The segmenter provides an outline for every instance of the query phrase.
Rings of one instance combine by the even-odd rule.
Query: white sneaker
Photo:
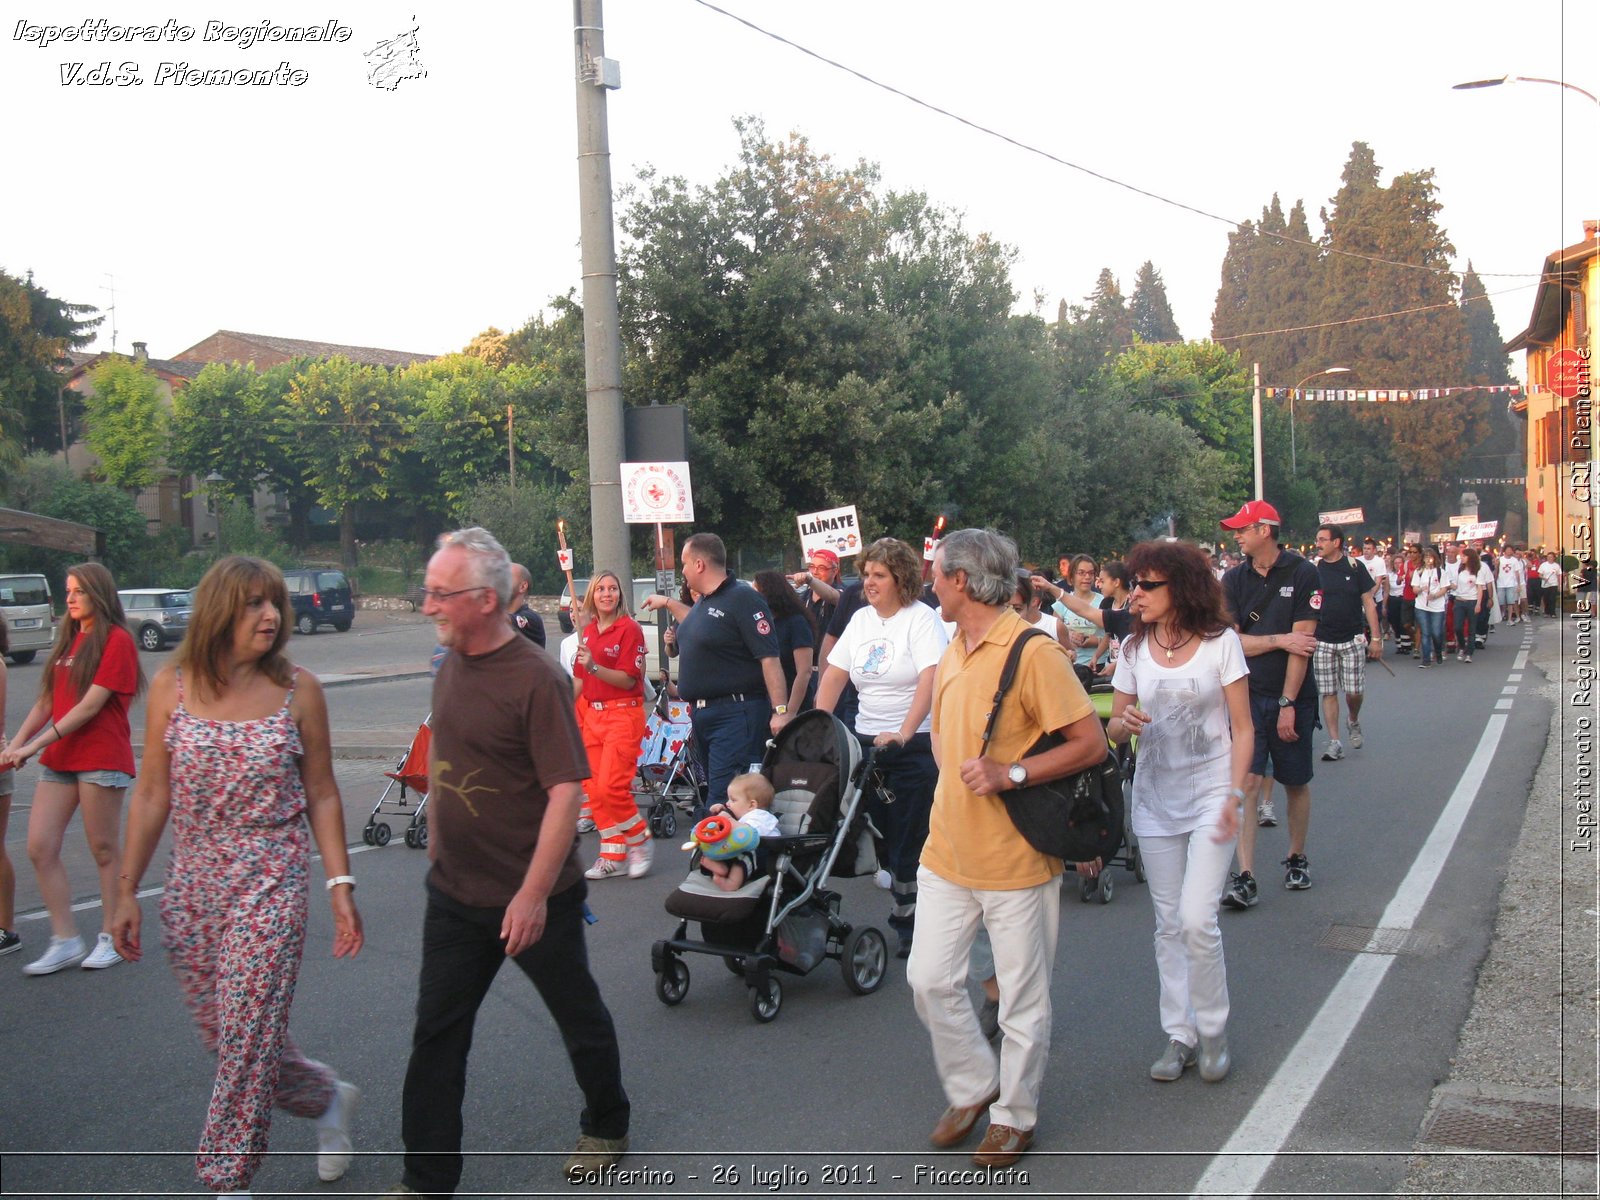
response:
[[[1257,815],[1259,827],[1275,827],[1277,823],[1273,801],[1269,800],[1258,805]]]
[[[1361,749],[1363,745],[1364,741],[1363,735],[1359,723],[1352,721],[1348,723],[1349,742],[1352,749]]]
[[[585,878],[592,880],[600,880],[624,877],[624,863],[603,857],[597,859],[592,867],[585,871]]]
[[[576,832],[580,834],[595,832],[597,827],[592,818],[585,816],[581,816],[578,820],[576,826]]]
[[[102,932],[98,935],[96,947],[83,961],[81,965],[83,969],[103,969],[119,964],[124,961],[116,951],[110,934]]]
[[[84,957],[84,945],[81,938],[75,935],[65,939],[52,937],[48,948],[41,957],[23,968],[23,974],[38,976],[50,974],[72,965]]]
[[[334,1094],[327,1110],[316,1119],[319,1151],[317,1161],[318,1177],[326,1183],[343,1178],[353,1158],[353,1146],[349,1133],[351,1119],[361,1097],[360,1091],[352,1084],[341,1080],[336,1082]]]
[[[1344,749],[1339,739],[1332,739],[1328,744],[1321,756],[1322,760],[1328,762],[1341,760],[1344,756]]]
[[[631,878],[641,878],[649,873],[653,864],[653,847],[648,837],[643,841],[630,847],[627,852],[627,875]]]

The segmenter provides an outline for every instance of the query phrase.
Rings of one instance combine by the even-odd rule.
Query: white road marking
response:
[[[1257,1100],[1194,1187],[1191,1196],[1253,1196],[1354,1031],[1397,956],[1357,954]],[[1413,864],[1377,924],[1384,929],[1410,929],[1436,883],[1479,792],[1507,722],[1506,716],[1491,715],[1476,749]]]

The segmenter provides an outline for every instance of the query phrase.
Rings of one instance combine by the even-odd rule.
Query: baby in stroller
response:
[[[699,869],[711,876],[719,889],[728,892],[736,891],[766,868],[760,838],[780,836],[779,822],[770,810],[775,797],[773,784],[761,773],[748,773],[734,778],[727,787],[727,803],[713,806],[707,819],[696,826],[694,839],[687,848],[698,847],[701,852],[698,862]],[[728,817],[738,824],[730,829],[725,825]]]

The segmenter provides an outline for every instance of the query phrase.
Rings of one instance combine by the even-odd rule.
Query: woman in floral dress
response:
[[[192,624],[174,663],[159,671],[150,689],[143,765],[130,814],[113,930],[118,952],[132,962],[142,957],[139,884],[170,814],[175,834],[161,903],[162,939],[206,1047],[217,1055],[217,1075],[200,1142],[196,1168],[201,1182],[216,1193],[243,1197],[263,1160],[273,1105],[318,1122],[318,1174],[326,1182],[342,1177],[353,1155],[347,1128],[359,1091],[299,1052],[286,1028],[305,938],[311,837],[323,858],[334,922],[334,956],[355,956],[364,940],[353,896],[340,795],[333,774],[326,702],[317,678],[292,666],[282,652],[292,623],[285,585],[279,569],[264,560],[235,556],[217,562],[196,588]]]

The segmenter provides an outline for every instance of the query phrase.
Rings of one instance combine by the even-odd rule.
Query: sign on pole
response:
[[[1499,521],[1491,521],[1466,524],[1459,527],[1458,532],[1459,539],[1464,541],[1473,540],[1482,540],[1492,538],[1498,530]]]
[[[818,549],[827,549],[842,557],[853,556],[861,550],[862,544],[856,506],[848,505],[797,516],[803,557]]]
[[[1472,524],[1476,522],[1476,516],[1471,514],[1462,514],[1458,515],[1453,515],[1448,518],[1449,525],[1453,528],[1457,528]]]
[[[1402,538],[1405,545],[1420,544],[1422,540],[1422,535],[1420,530],[1408,530],[1403,532]]]
[[[1575,399],[1589,389],[1589,370],[1585,358],[1576,349],[1564,348],[1551,355],[1546,364],[1546,380],[1548,388],[1564,399]]]
[[[693,523],[694,517],[689,467],[686,462],[660,462],[656,463],[620,463],[624,523],[661,524]]]
[[[1365,523],[1364,509],[1358,507],[1339,510],[1333,510],[1319,513],[1319,524],[1348,525],[1355,525]]]

